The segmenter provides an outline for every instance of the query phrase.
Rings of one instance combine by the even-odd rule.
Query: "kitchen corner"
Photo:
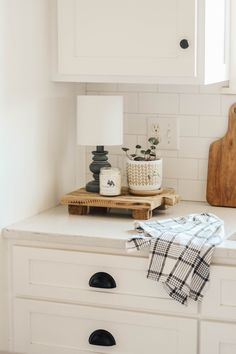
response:
[[[236,354],[236,348],[236,52],[236,0],[40,0],[1,0],[0,5],[0,117],[0,255],[0,353],[48,354]],[[222,243],[218,244],[224,221],[225,233]],[[154,235],[149,232],[151,228],[153,222]]]

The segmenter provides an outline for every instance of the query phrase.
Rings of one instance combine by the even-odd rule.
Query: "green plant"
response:
[[[150,137],[148,140],[149,145],[150,145],[148,149],[144,150],[145,149],[142,149],[141,145],[136,145],[135,148],[135,152],[131,154],[127,153],[131,150],[129,148],[123,147],[122,148],[122,149],[125,153],[128,159],[135,161],[147,161],[156,160],[160,158],[157,155],[157,146],[159,143],[159,139],[156,137]]]

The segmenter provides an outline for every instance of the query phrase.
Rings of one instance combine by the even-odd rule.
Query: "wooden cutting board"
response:
[[[236,207],[236,103],[231,106],[229,111],[228,130],[224,137],[214,142],[210,145],[209,152],[208,168],[207,189],[207,199],[208,203],[214,206]]]

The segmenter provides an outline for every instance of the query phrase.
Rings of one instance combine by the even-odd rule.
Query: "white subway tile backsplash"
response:
[[[199,120],[198,116],[192,116],[188,115],[186,116],[178,116],[179,120],[179,133],[181,137],[191,137],[198,136],[199,130]]]
[[[220,95],[200,94],[181,94],[180,97],[180,114],[201,115],[220,115],[221,107]]]
[[[124,145],[120,146],[115,145],[111,146],[105,146],[105,150],[106,150],[110,153],[108,154],[116,155],[120,155],[122,152],[122,146]],[[123,140],[124,142],[124,139]]]
[[[200,88],[200,93],[211,94],[220,94],[222,89],[223,88],[221,87],[226,85],[226,83],[218,83],[214,84],[206,85],[201,85]]]
[[[225,134],[227,130],[228,122],[228,117],[218,116],[200,116],[199,121],[199,136],[202,137],[223,137]]]
[[[163,188],[174,188],[177,192],[178,188],[178,180],[176,179],[163,178],[162,187]]]
[[[157,92],[158,90],[158,86],[153,84],[118,84],[118,91],[129,92]]]
[[[143,149],[147,149],[148,143],[148,139],[147,135],[138,135],[137,138],[137,144],[141,145]]]
[[[86,88],[86,84],[84,83],[79,83],[75,85],[75,90],[77,95],[85,94]]]
[[[133,153],[137,143],[146,149],[148,136],[147,128],[148,118],[159,117],[164,118],[170,116],[178,117],[179,125],[179,150],[158,150],[159,155],[163,158],[163,187],[173,187],[180,195],[183,200],[206,201],[206,187],[208,160],[208,154],[210,143],[225,134],[227,127],[227,118],[230,105],[236,101],[236,95],[221,95],[221,84],[210,85],[206,86],[174,85],[117,84],[88,83],[86,90],[87,94],[120,95],[124,95],[124,109],[125,113],[124,124],[124,142],[123,146],[129,147]],[[109,160],[113,166],[118,166],[122,171],[123,185],[126,185],[126,158],[119,145],[118,146],[105,147],[109,152]],[[91,161],[91,151],[94,147],[86,147],[87,179],[91,181],[92,177],[89,171],[88,166]]]
[[[102,91],[97,93],[97,94],[106,95],[114,95],[123,96],[124,102],[124,113],[137,113],[138,111],[138,93],[132,92],[123,92],[113,91],[109,92],[105,91]]]
[[[85,178],[86,183],[87,183],[93,179],[92,176],[92,174],[87,172]]]
[[[117,167],[120,168],[122,175],[126,175],[126,165],[127,161],[126,157],[124,153],[122,153],[122,155],[117,156]]]
[[[101,93],[96,91],[87,91],[86,95],[94,96],[93,95],[95,96],[98,95],[101,95]]]
[[[117,93],[117,95],[123,95],[124,99],[124,112],[127,113],[134,113],[138,112],[138,93],[135,93],[131,92],[129,93]]]
[[[159,90],[157,91],[164,93],[199,93],[199,86],[195,85],[159,85]]]
[[[198,158],[203,159],[208,157],[208,153],[210,144],[214,139],[207,138],[193,137],[180,137],[180,142],[179,157],[192,158]]]
[[[164,178],[168,178],[187,179],[192,179],[194,180],[198,178],[198,163],[197,159],[191,159],[171,158],[164,158],[163,161],[163,174]]]
[[[142,113],[155,113],[170,114],[174,114],[178,113],[179,107],[179,98],[177,94],[147,93],[140,93],[139,96],[139,112]]]
[[[198,162],[199,165],[198,170],[198,179],[201,180],[207,180],[207,176],[208,164],[208,160],[206,159],[199,159]]]
[[[108,154],[108,162],[112,165],[110,166],[117,167],[118,167],[118,156],[116,155]]]
[[[88,153],[86,155],[86,160],[85,158],[86,162],[86,173],[89,174],[90,173],[91,174],[89,167],[89,166],[92,162],[92,154]]]
[[[161,150],[157,149],[158,155],[161,155],[159,156],[163,158],[167,157],[171,158],[172,156],[172,158],[176,157],[177,159],[178,155],[178,151],[176,150]]]
[[[126,134],[145,135],[146,135],[147,131],[147,129],[146,118],[137,114],[127,114],[125,115],[124,124],[124,133]]]
[[[122,177],[122,186],[127,187],[128,186],[127,177],[128,176],[124,175]]]
[[[179,180],[178,183],[178,191],[182,199],[182,200],[199,201],[205,201],[206,199],[206,182],[202,181],[184,180]]]
[[[94,148],[93,146],[86,146],[85,149],[86,154],[88,154],[95,149]]]
[[[136,135],[126,134],[124,135],[124,139],[123,146],[124,146],[128,148],[130,148],[130,152],[133,153],[135,149],[135,147],[137,144],[137,137]]]
[[[221,115],[226,116],[228,116],[229,110],[231,105],[235,103],[236,103],[236,95],[221,95]]]
[[[103,91],[112,92],[117,90],[117,84],[115,83],[88,83],[87,82],[86,87],[87,92],[93,91],[95,92],[99,92]]]

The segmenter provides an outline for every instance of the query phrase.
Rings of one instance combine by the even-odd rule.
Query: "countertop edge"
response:
[[[55,234],[49,233],[35,232],[19,230],[12,230],[9,228],[4,228],[2,232],[3,239],[7,240],[18,241],[43,242],[48,244],[51,249],[51,244],[68,246],[69,248],[73,245],[79,247],[90,249],[90,248],[97,249],[97,252],[107,252],[113,249],[122,255],[148,257],[148,250],[130,252],[126,250],[125,246],[126,240],[124,239],[117,239],[111,238],[103,237],[76,235]],[[236,241],[225,240],[219,245],[215,248],[212,261],[212,264],[227,265],[236,265]]]

